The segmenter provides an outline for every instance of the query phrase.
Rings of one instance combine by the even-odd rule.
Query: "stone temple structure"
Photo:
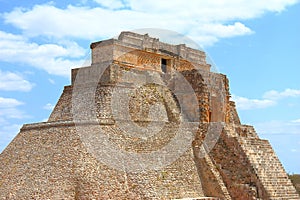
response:
[[[252,126],[241,124],[234,103],[230,101],[229,84],[225,75],[212,72],[203,51],[190,48],[183,44],[173,45],[161,42],[155,38],[130,32],[122,32],[117,39],[110,39],[91,44],[92,56],[91,66],[73,69],[71,85],[66,86],[47,122],[24,125],[17,136],[0,155],[0,199],[244,199],[300,199],[279,160],[268,141],[260,139]]]

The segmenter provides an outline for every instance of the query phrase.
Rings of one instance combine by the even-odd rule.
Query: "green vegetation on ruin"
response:
[[[293,175],[289,175],[289,177],[294,185],[298,193],[300,194],[300,174],[291,174]]]

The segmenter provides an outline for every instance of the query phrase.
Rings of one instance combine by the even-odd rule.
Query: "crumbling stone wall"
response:
[[[255,172],[243,150],[240,146],[239,142],[234,137],[230,137],[224,132],[227,130],[224,130],[221,135],[216,145],[210,153],[211,156],[221,175],[224,182],[227,187],[232,199],[256,199],[258,198],[263,199],[267,199],[266,193],[261,186],[262,185],[257,178]]]

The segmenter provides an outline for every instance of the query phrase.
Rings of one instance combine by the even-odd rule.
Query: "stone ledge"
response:
[[[112,125],[116,124],[115,120],[108,118],[104,119],[96,120],[91,120],[73,121],[67,121],[43,122],[28,124],[24,124],[21,128],[20,130],[22,131],[26,130],[39,129],[50,127],[64,127],[68,126],[85,125]],[[171,123],[173,122],[155,121],[139,120],[141,121],[134,121],[137,123],[149,123],[149,122],[157,124],[166,123]],[[124,122],[128,121],[126,120],[120,120],[118,121]],[[193,124],[191,121],[190,123],[186,123],[189,124]],[[185,127],[184,124],[183,127]]]
[[[74,121],[64,121],[48,122],[44,122],[29,124],[24,124],[22,128],[21,127],[21,131],[25,130],[40,129],[50,127],[63,127],[67,126],[84,125],[111,125],[115,123],[108,122],[104,123],[101,121],[93,121],[89,120],[87,121],[79,121],[75,123]]]

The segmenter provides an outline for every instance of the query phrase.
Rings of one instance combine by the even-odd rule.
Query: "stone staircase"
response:
[[[290,200],[295,199],[300,199],[296,191],[279,160],[268,141],[252,137],[237,137],[238,140],[242,148],[248,157],[251,164],[254,169],[257,176],[263,185],[267,193],[268,193],[269,199],[286,199]]]

